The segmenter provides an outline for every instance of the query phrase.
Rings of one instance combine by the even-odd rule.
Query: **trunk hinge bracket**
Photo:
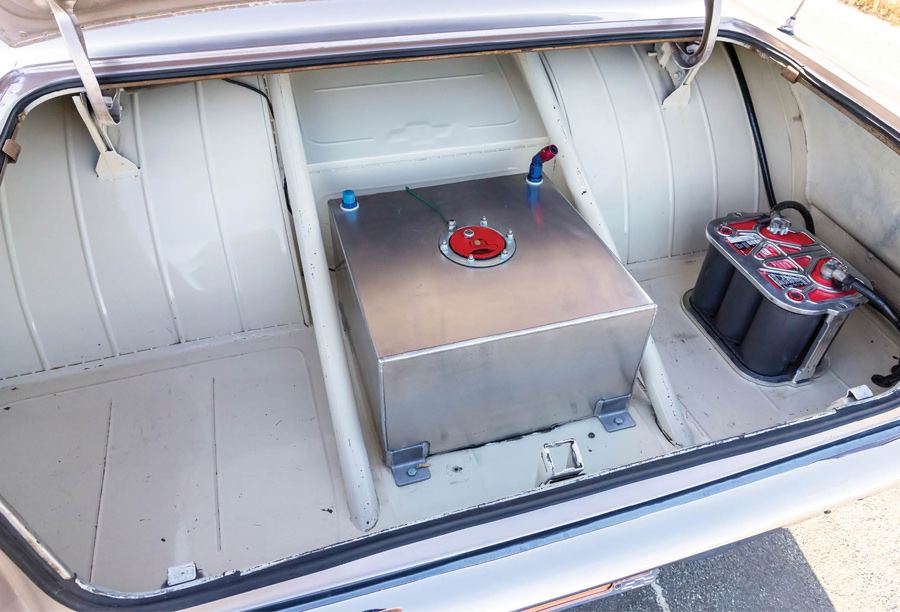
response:
[[[100,154],[96,167],[98,177],[108,179],[139,175],[139,169],[134,163],[117,153],[109,133],[109,128],[119,123],[121,110],[119,98],[120,90],[101,89],[89,59],[80,26],[72,10],[66,10],[55,0],[47,0],[57,24],[64,44],[71,58],[85,89],[85,93],[73,97],[73,101],[90,134],[92,139]]]
[[[676,43],[670,42],[656,43],[654,53],[659,63],[669,74],[675,87],[674,91],[665,98],[662,104],[663,109],[679,107],[688,103],[690,99],[690,86],[699,69],[708,59],[711,55],[716,42],[721,17],[722,5],[722,0],[705,0],[706,13],[703,33],[699,42],[687,43]]]

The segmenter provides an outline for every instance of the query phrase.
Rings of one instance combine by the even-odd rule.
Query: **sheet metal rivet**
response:
[[[414,467],[410,467],[406,472],[408,476],[412,477],[416,475],[418,470]]]

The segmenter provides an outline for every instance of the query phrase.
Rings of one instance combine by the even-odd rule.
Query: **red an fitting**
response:
[[[539,185],[542,181],[542,167],[544,163],[554,158],[559,151],[557,146],[550,144],[539,151],[532,159],[529,171],[526,179],[530,184]]]
[[[538,154],[543,162],[549,161],[555,157],[558,153],[558,149],[555,145],[551,144],[540,150]]]

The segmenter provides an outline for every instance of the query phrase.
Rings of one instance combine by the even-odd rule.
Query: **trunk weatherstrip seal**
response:
[[[582,535],[693,501],[730,490],[821,461],[843,457],[858,451],[882,446],[900,439],[900,425],[893,423],[850,437],[726,477],[635,505],[505,542],[387,575],[381,576],[328,591],[310,594],[270,605],[252,608],[253,612],[268,612],[307,609],[310,605],[323,606],[410,583],[417,580],[488,562],[507,556]],[[871,436],[878,438],[858,448],[852,443]]]

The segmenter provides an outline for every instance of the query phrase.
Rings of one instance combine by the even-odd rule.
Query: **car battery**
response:
[[[834,287],[829,279],[829,268],[846,265],[858,279],[864,278],[817,238],[808,232],[792,230],[788,219],[775,215],[778,223],[772,223],[769,215],[736,213],[708,223],[706,236],[710,244],[695,287],[685,295],[684,306],[695,321],[743,373],[759,381],[770,383],[802,383],[810,380],[827,367],[826,352],[851,311],[867,300],[856,291],[842,291]]]
[[[417,189],[359,196],[357,202],[329,201],[329,207],[335,253],[340,308],[389,465],[397,465],[399,455],[434,454],[511,438],[593,415],[599,406],[627,403],[656,310],[654,303],[548,178],[539,185],[529,184],[522,174]]]

